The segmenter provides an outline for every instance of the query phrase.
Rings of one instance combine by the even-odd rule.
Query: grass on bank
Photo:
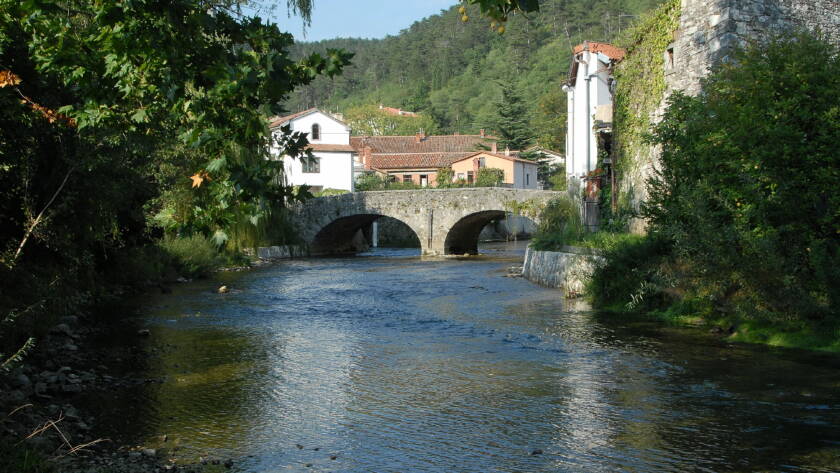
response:
[[[814,320],[795,318],[786,314],[774,313],[756,302],[755,296],[740,289],[721,290],[700,279],[692,277],[692,269],[681,264],[670,243],[655,235],[618,237],[596,237],[591,241],[606,241],[604,248],[605,263],[597,267],[587,287],[587,294],[594,307],[617,315],[650,318],[672,325],[701,327],[727,337],[730,341],[762,344],[771,346],[840,353],[840,322],[830,317]]]

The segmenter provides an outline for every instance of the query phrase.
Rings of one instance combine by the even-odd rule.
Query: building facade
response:
[[[469,184],[473,183],[481,168],[494,168],[503,170],[502,186],[521,189],[538,189],[537,177],[538,171],[538,166],[536,162],[523,159],[513,155],[509,150],[504,153],[481,152],[462,158],[451,165],[453,172],[453,178],[456,182],[463,181]]]
[[[354,163],[353,158],[354,150],[350,145],[350,127],[335,117],[316,108],[273,119],[270,126],[274,133],[280,133],[280,128],[288,125],[292,132],[307,133],[313,158],[292,159],[280,155],[280,150],[274,147],[272,153],[283,160],[286,179],[290,185],[309,185],[314,192],[326,189],[354,191]]]
[[[572,61],[568,81],[562,88],[567,95],[567,127],[565,161],[567,178],[582,178],[597,168],[598,163],[599,133],[611,132],[612,120],[613,86],[612,70],[615,64],[623,58],[624,50],[606,43],[584,42],[574,48]]]

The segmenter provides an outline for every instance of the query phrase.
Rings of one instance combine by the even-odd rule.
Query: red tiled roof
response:
[[[607,43],[588,41],[574,47],[573,54],[576,55],[581,53],[588,45],[588,50],[591,52],[604,54],[612,59],[616,61],[622,60],[626,52],[625,50]]]
[[[316,143],[308,145],[308,149],[315,151],[328,152],[353,152],[355,151],[353,147],[349,145],[335,144],[323,144]]]
[[[365,136],[351,137],[350,143],[357,151],[367,146],[371,147],[373,153],[386,153],[390,154],[407,153],[423,153],[474,152],[480,150],[479,145],[489,146],[496,139],[488,135],[483,136],[479,135],[434,135],[426,136],[419,142],[413,134],[408,136]]]
[[[275,128],[285,124],[292,120],[315,112],[319,112],[333,119],[334,120],[347,126],[345,123],[329,113],[324,112],[316,107],[309,109],[292,114],[284,116],[278,117],[273,117],[270,119],[269,128]]]
[[[371,157],[371,167],[384,170],[405,169],[435,169],[448,166],[455,162],[460,160],[465,157],[475,153],[467,152],[459,152],[457,153],[412,153],[390,154],[373,154]]]
[[[278,117],[272,117],[269,126],[270,128],[274,128],[286,123],[294,119],[299,117],[319,110],[316,108],[311,108],[306,110],[295,113],[289,115]]]

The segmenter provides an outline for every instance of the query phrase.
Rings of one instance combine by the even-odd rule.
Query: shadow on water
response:
[[[218,280],[181,285],[170,295],[153,297],[142,305],[140,323],[152,331],[142,350],[146,360],[134,368],[139,378],[157,380],[109,394],[101,406],[120,415],[110,428],[117,437],[153,447],[178,447],[176,455],[187,460],[205,456],[236,456],[238,472],[296,470],[312,463],[312,470],[397,472],[406,471],[532,472],[581,471],[838,471],[840,467],[840,381],[837,358],[815,358],[792,352],[729,344],[696,332],[606,317],[561,300],[558,293],[506,275],[506,268],[520,262],[525,245],[485,244],[481,256],[462,259],[420,258],[417,250],[380,249],[353,257],[290,261],[245,273],[220,274]],[[212,290],[223,282],[234,291],[218,295]]]

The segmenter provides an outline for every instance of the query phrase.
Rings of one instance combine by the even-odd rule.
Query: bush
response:
[[[398,182],[390,181],[388,177],[384,177],[372,173],[368,174],[363,174],[357,177],[355,184],[355,191],[372,191],[417,189],[421,187],[411,182]]]
[[[583,238],[585,230],[582,223],[579,206],[567,196],[552,199],[546,206],[541,215],[540,225],[534,235],[530,246],[537,250],[550,251],[559,250],[562,246],[571,244]]]
[[[504,171],[501,169],[483,167],[485,168],[480,168],[476,174],[474,187],[494,187],[500,185],[504,180]]]
[[[206,237],[199,235],[174,238],[168,237],[160,241],[160,245],[174,260],[177,268],[185,277],[204,277],[216,270],[225,263],[225,259],[216,246]]]
[[[643,215],[650,219],[652,229],[674,244],[674,252],[691,271],[689,279],[696,292],[705,292],[714,300],[740,305],[746,313],[789,318],[821,319],[836,316],[840,305],[840,241],[840,193],[836,192],[840,176],[840,154],[836,151],[840,138],[840,107],[836,98],[840,85],[840,48],[808,33],[789,34],[736,54],[734,62],[722,65],[704,82],[704,92],[698,98],[675,94],[662,122],[655,128],[653,142],[662,146],[661,170],[648,182],[650,199],[643,207]]]
[[[321,197],[339,195],[349,193],[349,191],[342,189],[325,188],[323,190],[313,193],[313,197]]]
[[[604,248],[604,264],[597,266],[587,287],[587,292],[594,306],[602,308],[609,308],[622,311],[643,312],[666,308],[673,300],[672,291],[674,287],[673,268],[670,264],[671,246],[667,240],[656,234],[652,234],[645,237],[638,236],[621,238],[615,238],[610,245]]]

